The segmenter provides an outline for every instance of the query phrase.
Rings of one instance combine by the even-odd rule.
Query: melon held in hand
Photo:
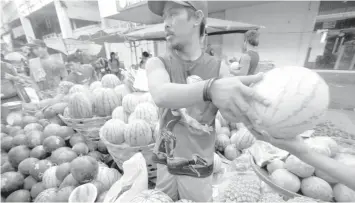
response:
[[[256,93],[261,95],[270,101],[272,103],[267,107],[255,101],[251,101],[251,107],[257,114],[261,120],[260,130],[264,130],[274,137],[279,138],[292,138],[307,130],[312,129],[326,113],[329,103],[329,90],[328,86],[322,78],[315,72],[309,69],[301,67],[290,67],[276,68],[266,73],[261,81],[253,85],[252,87]]]

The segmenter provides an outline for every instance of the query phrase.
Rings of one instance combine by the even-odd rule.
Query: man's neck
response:
[[[42,56],[40,56],[40,59],[45,59],[49,57],[49,54],[47,53]]]
[[[193,61],[197,59],[201,56],[202,52],[201,45],[199,41],[200,40],[193,40],[192,42],[187,44],[180,50],[176,50],[176,54],[184,60],[188,60]]]
[[[249,45],[248,44],[247,51],[257,51],[257,47]]]

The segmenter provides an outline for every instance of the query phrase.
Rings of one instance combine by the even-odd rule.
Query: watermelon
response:
[[[106,195],[108,191],[105,191],[103,192],[97,196],[96,202],[99,203],[100,203],[104,202]]]
[[[33,148],[43,144],[44,138],[44,134],[42,132],[38,131],[32,131],[27,134],[27,139],[29,148]]]
[[[50,202],[54,202],[57,194],[58,190],[57,188],[51,188],[47,189],[38,194],[34,201],[35,202],[41,202],[45,203]]]
[[[57,149],[65,146],[65,140],[64,142],[63,138],[56,136],[50,136],[46,138],[45,138],[43,142],[43,146],[45,151],[49,153],[50,153],[55,150]]]
[[[104,183],[101,183],[103,182],[96,180],[92,180],[94,181],[89,182],[95,186],[98,192],[98,194],[99,194],[105,191],[105,187]]]
[[[76,158],[77,158],[77,154],[71,149],[67,147],[62,147],[52,152],[51,159],[51,160],[53,163],[58,165],[63,163],[70,162]]]
[[[59,130],[56,134],[56,136],[58,136],[64,139],[65,140],[67,140],[71,138],[74,134],[75,133],[72,127],[65,126],[61,126]]]
[[[231,144],[227,146],[224,150],[224,155],[228,160],[232,161],[234,160],[241,154],[234,144]]]
[[[9,161],[16,169],[20,163],[24,160],[30,156],[30,150],[27,146],[21,145],[19,146],[17,146],[11,149],[8,154],[9,158]]]
[[[262,80],[252,86],[255,93],[259,94],[271,102],[268,108],[256,101],[251,101],[250,105],[262,122],[260,126],[260,130],[264,130],[276,138],[292,138],[312,128],[321,121],[327,111],[329,103],[329,88],[325,81],[314,71],[310,69],[302,67],[282,67],[278,68],[275,68],[265,74]]]
[[[122,100],[123,98],[124,97],[129,94],[131,93],[131,91],[125,84],[121,84],[121,85],[116,86],[114,90],[117,95],[119,95],[119,96]]]
[[[43,175],[44,174],[46,170],[53,166],[53,163],[51,161],[47,160],[40,160],[31,168],[30,169],[30,175],[36,179],[38,181],[42,181]]]
[[[75,180],[82,184],[82,183],[86,183],[91,181],[97,177],[98,171],[99,168],[98,163],[95,159],[89,156],[83,156],[75,159],[71,162],[71,173],[73,176]]]
[[[143,120],[139,120],[137,119],[128,124],[125,129],[124,134],[125,141],[131,146],[144,146],[148,145],[152,143],[153,139],[152,131],[150,125]]]
[[[24,184],[24,177],[21,173],[17,172],[6,172],[2,174],[1,175],[1,192],[3,193],[7,193],[15,191],[22,188]]]
[[[61,182],[61,181],[56,178],[56,171],[58,167],[59,166],[52,166],[44,172],[43,176],[42,181],[46,189],[53,188],[55,188],[59,186]]]
[[[89,97],[85,93],[79,92],[75,93],[71,96],[71,97],[68,108],[69,108],[69,114],[70,114],[72,118],[80,119],[81,118],[90,118],[93,116],[92,111],[92,106],[93,106],[92,102]]]
[[[59,84],[58,89],[58,93],[61,94],[68,94],[71,87],[73,87],[75,84],[69,81],[61,81]]]
[[[123,121],[116,119],[111,119],[105,123],[103,127],[101,127],[100,132],[100,137],[101,135],[104,139],[113,144],[122,144],[125,140],[124,134],[126,126],[126,125]]]
[[[98,151],[104,154],[107,154],[108,152],[106,145],[104,144],[102,140],[99,140],[98,143]]]
[[[30,154],[30,158],[31,157],[39,159],[42,159],[46,158],[48,154],[45,151],[43,146],[42,145],[38,145],[40,146],[37,146],[31,150]]]
[[[120,80],[116,75],[112,74],[107,74],[103,76],[101,80],[102,86],[104,88],[114,88],[122,83],[121,82]]]
[[[88,146],[84,143],[79,143],[75,144],[72,148],[72,150],[80,156],[81,155],[87,155],[89,151],[89,150]]]
[[[92,184],[91,183],[87,183],[85,184],[80,186],[76,188],[72,192],[69,197],[69,202],[93,202],[96,200],[97,196],[97,191],[96,187]]]
[[[94,89],[102,88],[102,83],[100,81],[96,81],[92,83],[91,82],[90,89],[89,87],[90,91],[96,90]]]
[[[71,95],[77,93],[82,93],[89,94],[89,92],[88,88],[83,85],[79,84],[76,84],[70,88],[69,93]]]
[[[48,124],[45,128],[43,132],[44,133],[44,137],[46,138],[52,136],[56,136],[57,132],[59,132],[61,128],[60,129],[60,125],[56,124]]]
[[[63,181],[65,178],[66,177],[70,174],[70,163],[66,162],[67,163],[63,163],[58,166],[57,169],[55,173],[56,177],[59,181]]]
[[[73,186],[69,186],[59,189],[56,195],[55,201],[58,202],[67,202],[69,201],[69,197],[72,191],[74,191],[75,187]]]
[[[241,128],[236,132],[238,133],[233,134],[231,138],[230,137],[231,143],[236,145],[237,149],[242,150],[246,149],[250,147],[254,144],[255,140],[255,137],[251,134],[247,128]]]
[[[30,132],[35,131],[42,131],[44,130],[43,126],[37,123],[31,123],[29,124],[24,127],[24,131],[27,136]]]
[[[122,175],[115,169],[111,168],[105,167],[100,166],[98,172],[97,176],[95,180],[100,182],[103,183],[104,190],[109,190],[114,183],[120,179]]]
[[[33,168],[35,164],[39,161],[37,158],[35,158],[29,157],[31,158],[27,158],[21,162],[20,163],[18,167],[18,171],[25,175],[29,175],[30,173],[30,168]]]
[[[141,101],[140,100],[140,96],[143,94],[135,93],[137,94],[132,93],[123,97],[122,102],[122,104],[124,111],[130,114],[134,111],[136,107]]]
[[[39,193],[40,195],[40,193],[45,190],[44,184],[41,182],[37,182],[39,183],[35,183],[31,189],[31,193],[30,191],[31,196],[33,199],[37,197]]]
[[[86,139],[83,135],[79,134],[75,134],[70,138],[69,142],[72,147],[76,144],[81,142],[85,143],[86,141]]]
[[[75,187],[81,184],[78,183],[78,181],[76,181],[71,173],[62,181],[62,182],[59,188],[61,188],[59,189],[67,187],[69,186],[73,186]]]
[[[12,141],[13,141],[13,137],[11,136],[6,136],[2,138],[1,141],[1,149],[4,151],[8,152],[13,146]]]
[[[173,202],[173,200],[167,195],[159,190],[145,190],[143,191],[135,196],[130,202],[133,203],[152,202],[160,203],[165,202]]]
[[[121,101],[120,99],[115,93],[113,89],[105,88],[100,88],[102,89],[97,89],[94,94],[94,107],[96,115],[105,117],[107,116],[111,116],[111,115],[113,111],[116,107],[121,105]]]
[[[228,136],[223,134],[219,134],[216,139],[215,146],[216,150],[223,152],[226,147],[230,144],[231,144],[230,140]]]
[[[27,176],[29,177],[25,178],[24,183],[24,189],[27,190],[31,190],[31,189],[37,182],[38,181],[31,176]]]
[[[136,119],[140,119],[146,121],[151,127],[153,129],[158,121],[158,113],[157,109],[153,104],[146,102],[145,102],[137,105],[134,111],[131,116],[132,116]]]
[[[118,119],[124,122],[124,123],[128,123],[128,117],[126,113],[124,111],[122,106],[117,106],[119,107],[116,107],[112,113],[112,119]]]
[[[28,190],[20,189],[22,190],[18,190],[12,193],[6,198],[6,202],[19,202],[23,203],[27,202],[31,202],[31,196],[29,191]]]

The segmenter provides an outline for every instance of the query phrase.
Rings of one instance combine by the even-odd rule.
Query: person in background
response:
[[[114,74],[120,78],[120,71],[119,66],[120,68],[120,63],[118,57],[115,52],[111,52],[110,54],[110,58],[108,62],[108,64],[112,74]]]
[[[81,64],[81,59],[77,54],[73,54],[68,56],[67,61],[71,71],[66,80],[75,83],[73,84],[89,85],[93,82],[98,80],[98,78],[95,70],[93,66],[89,64]]]
[[[27,45],[32,49],[34,54],[39,58],[40,64],[33,64],[33,62],[31,66],[31,61],[37,59],[35,58],[30,60],[29,66],[30,68],[30,76],[35,82],[39,91],[41,92],[41,98],[53,98],[56,94],[56,90],[60,82],[65,79],[69,75],[63,62],[54,57],[51,57],[48,52],[46,44],[42,40],[36,39]],[[38,75],[40,72],[40,76]]]
[[[150,54],[146,51],[145,50],[142,54],[140,65],[141,70],[142,69],[145,69],[145,66],[148,59],[151,58],[151,54]]]
[[[259,56],[257,48],[259,44],[259,32],[256,30],[250,30],[245,33],[244,37],[244,41],[242,49],[243,54],[239,62],[239,67],[240,68],[236,69],[235,68],[231,69],[231,74],[235,75],[236,76],[247,75],[251,75],[256,74],[257,67],[259,62]]]
[[[94,67],[99,80],[101,80],[101,79],[105,74],[109,74],[110,72],[108,65],[108,61],[104,58],[103,57],[99,57],[94,63],[93,61],[93,67]]]
[[[211,44],[208,44],[205,52],[210,55],[213,56],[215,55],[213,48],[212,48]]]

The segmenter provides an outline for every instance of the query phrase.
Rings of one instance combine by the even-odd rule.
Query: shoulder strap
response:
[[[165,68],[169,75],[170,81],[171,82],[172,82],[171,73],[170,67],[167,65],[167,61],[165,57],[159,56],[158,57],[162,62],[163,63]]]

